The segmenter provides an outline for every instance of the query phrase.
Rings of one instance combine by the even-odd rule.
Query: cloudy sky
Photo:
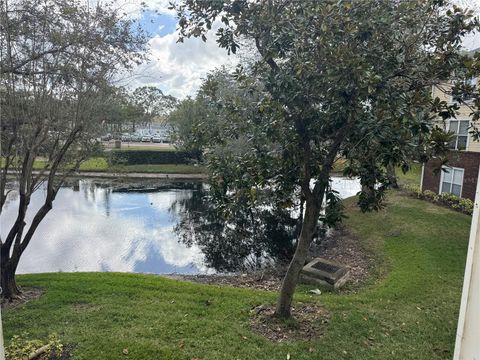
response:
[[[177,23],[174,12],[168,9],[169,0],[145,0],[148,10],[144,12],[139,11],[139,1],[131,0],[118,0],[120,5],[126,12],[139,19],[140,23],[150,36],[149,44],[150,48],[150,60],[136,69],[132,75],[124,78],[121,83],[132,88],[139,86],[148,85],[158,86],[164,92],[180,98],[195,94],[207,73],[223,65],[229,64],[235,65],[237,60],[235,55],[227,55],[226,49],[220,49],[215,41],[213,30],[206,43],[199,39],[187,39],[182,43],[177,43],[178,37],[176,30]]]
[[[140,0],[116,0],[121,8],[126,12],[137,19],[150,35],[150,58],[149,62],[140,66],[129,76],[124,77],[121,84],[133,88],[145,85],[151,85],[159,87],[164,92],[180,98],[195,94],[206,74],[222,65],[235,65],[239,59],[234,55],[227,55],[226,49],[220,49],[215,42],[214,31],[209,35],[206,43],[199,39],[187,39],[182,43],[177,43],[178,37],[176,30],[176,21],[174,12],[168,9],[170,0],[144,0],[145,4],[149,10],[145,12],[140,11]],[[468,37],[465,41],[465,47],[471,49],[480,47],[480,34]],[[455,0],[461,4],[480,8],[480,0]]]

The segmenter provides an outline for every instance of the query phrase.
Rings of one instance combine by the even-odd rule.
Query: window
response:
[[[449,145],[450,149],[461,150],[465,150],[467,147],[468,138],[469,120],[451,120],[448,124],[448,131],[454,134],[453,138]]]
[[[442,171],[440,187],[440,193],[450,193],[455,195],[461,197],[462,191],[463,182],[464,174],[464,169],[459,168],[447,167],[442,167]]]

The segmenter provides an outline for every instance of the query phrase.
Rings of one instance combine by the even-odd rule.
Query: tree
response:
[[[11,2],[1,0],[1,47],[1,124],[2,130],[0,139],[2,162],[0,177],[0,215],[10,191],[16,191],[19,195],[18,214],[5,238],[1,240],[0,260],[2,296],[7,299],[19,296],[20,292],[15,280],[15,274],[20,258],[32,239],[37,228],[51,209],[59,189],[67,176],[78,169],[79,164],[99,148],[96,138],[102,126],[101,104],[112,95],[109,82],[117,69],[125,68],[142,61],[145,42],[141,29],[137,29],[132,21],[122,18],[120,13],[110,5],[90,7],[88,1],[74,0],[20,0]],[[42,183],[46,183],[46,192],[43,204],[34,214],[30,224],[26,222],[31,196]],[[44,164],[38,171],[34,171],[34,164],[40,158]],[[11,184],[6,177],[12,173],[17,181]]]
[[[221,68],[208,74],[197,94],[195,99],[188,98],[180,102],[167,118],[174,130],[172,139],[176,146],[185,151],[196,154],[199,159],[203,151],[208,143],[212,143],[212,139],[214,136],[217,140],[226,139],[223,130],[227,125],[235,120],[240,120],[238,114],[233,114],[225,110],[224,105],[230,101],[235,99],[242,102],[242,107],[246,109],[251,107],[248,103],[258,101],[258,96],[255,98],[253,94],[241,89],[225,68]]]
[[[177,99],[173,96],[164,94],[159,88],[152,86],[145,86],[134,89],[132,96],[134,104],[143,111],[142,119],[145,124],[150,124],[155,119],[164,120],[171,110],[172,111],[177,103]]]
[[[255,45],[259,58],[251,67],[237,70],[236,78],[247,86],[261,86],[264,95],[242,129],[230,128],[230,134],[240,134],[248,139],[249,150],[236,160],[248,182],[234,181],[221,183],[230,202],[238,193],[249,188],[299,189],[299,196],[304,203],[302,228],[296,243],[296,250],[283,281],[276,309],[276,316],[289,317],[294,291],[318,223],[328,221],[321,211],[330,203],[336,204],[335,195],[329,184],[329,174],[336,159],[340,156],[347,160],[346,174],[360,177],[362,188],[358,202],[363,211],[380,209],[388,181],[385,168],[404,164],[416,143],[409,141],[420,134],[427,136],[434,126],[436,114],[454,116],[455,108],[430,96],[430,88],[436,82],[448,79],[454,70],[466,67],[467,61],[460,51],[461,37],[479,27],[478,19],[472,17],[472,13],[440,0],[375,1],[371,0],[343,1],[299,1],[281,0],[247,1],[243,0],[217,1],[184,0],[176,9],[179,19],[180,37],[199,36],[204,37],[215,21],[222,22],[216,34],[218,45],[235,54],[239,46],[239,39],[246,39]],[[248,159],[248,167],[240,159]]]
[[[111,87],[108,98],[101,106],[99,110],[103,118],[102,120],[106,133],[111,132],[120,133],[127,129],[135,132],[137,122],[144,119],[144,109],[142,108],[133,101],[130,93],[124,88]]]

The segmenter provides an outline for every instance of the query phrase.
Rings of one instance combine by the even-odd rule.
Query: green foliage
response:
[[[29,340],[28,337],[29,337],[28,333],[24,333],[20,336],[15,334],[11,339],[9,344],[5,349],[6,360],[18,360],[28,358],[30,354],[31,354],[43,347],[47,346],[47,349],[34,359],[38,360],[49,360],[59,358],[63,352],[64,347],[57,334],[51,334],[46,342],[41,340]]]
[[[386,186],[375,186],[388,181],[384,169],[388,166],[403,166],[411,161],[413,154],[420,159],[444,151],[447,134],[439,134],[433,120],[439,116],[453,117],[458,106],[431,97],[430,87],[440,80],[448,80],[454,70],[475,68],[461,52],[461,38],[479,27],[479,23],[471,11],[453,7],[442,1],[422,1],[412,0],[397,2],[365,0],[351,1],[330,1],[256,2],[237,1],[231,2],[184,0],[175,6],[179,20],[181,37],[203,37],[214,21],[221,20],[221,26],[216,35],[219,46],[235,53],[242,37],[251,40],[260,56],[238,68],[233,74],[236,84],[224,74],[214,74],[207,79],[195,101],[189,100],[187,107],[195,106],[212,115],[192,120],[190,142],[208,150],[218,147],[218,155],[228,147],[238,149],[235,161],[210,161],[207,166],[215,173],[219,173],[220,165],[244,167],[244,178],[250,178],[249,186],[301,186],[303,195],[308,200],[310,189],[305,185],[314,180],[316,189],[313,194],[323,194],[334,160],[340,157],[346,160],[346,174],[361,177],[363,186],[360,204],[364,210],[379,209]],[[235,183],[225,187],[235,191]]]
[[[422,164],[417,163],[413,163],[409,165],[409,170],[405,173],[399,168],[396,169],[396,173],[397,179],[400,185],[419,185],[421,180],[422,166]]]
[[[469,215],[473,215],[474,202],[471,200],[466,198],[462,198],[450,193],[444,193],[438,194],[432,191],[428,190],[422,191],[418,185],[405,185],[402,187],[412,195],[420,199],[423,199],[446,206]]]
[[[258,55],[237,68],[232,77],[236,84],[227,76],[214,76],[206,80],[199,94],[220,121],[200,122],[202,139],[206,139],[207,165],[212,175],[212,189],[217,190],[221,202],[228,208],[237,200],[244,206],[247,201],[242,194],[253,187],[261,191],[276,190],[284,202],[300,204],[305,200],[305,214],[294,260],[285,278],[277,308],[277,315],[290,316],[291,288],[295,287],[301,266],[294,266],[304,262],[324,203],[331,198],[330,173],[337,158],[346,159],[345,174],[360,178],[362,186],[358,202],[363,211],[380,210],[390,179],[384,169],[400,166],[405,170],[418,148],[428,147],[435,117],[455,116],[456,106],[432,97],[430,88],[439,81],[448,80],[452,73],[469,67],[461,50],[461,38],[480,27],[479,21],[471,11],[452,6],[448,2],[432,0],[426,1],[411,0],[397,1],[361,0],[245,1],[184,0],[174,6],[178,16],[180,39],[191,36],[203,38],[214,22],[221,22],[216,34],[218,45],[235,54],[241,41],[255,47]],[[340,220],[341,216],[334,215],[330,219]]]
[[[185,152],[156,151],[148,150],[138,150],[134,151],[122,150],[112,150],[109,154],[109,160],[112,165],[130,165],[153,164],[187,164],[192,162],[192,154]]]
[[[163,93],[161,89],[153,86],[143,86],[135,89],[131,95],[131,102],[141,110],[141,115],[140,120],[147,123],[151,122],[155,119],[164,119],[175,107],[178,101],[175,97]]]
[[[197,154],[198,158],[200,158],[206,143],[205,135],[203,128],[208,122],[212,122],[216,120],[212,113],[208,109],[204,102],[199,99],[195,99],[187,98],[178,104],[175,110],[167,117],[174,130],[172,137],[172,141],[182,150],[192,152]]]

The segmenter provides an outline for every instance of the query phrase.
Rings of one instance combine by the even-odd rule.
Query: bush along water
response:
[[[187,152],[173,151],[172,152],[166,151],[138,150],[139,151],[117,150],[109,152],[109,162],[113,165],[134,165],[157,164],[188,164],[196,161],[196,154]]]
[[[437,194],[432,191],[428,190],[422,191],[418,185],[406,185],[402,187],[411,195],[417,198],[430,201],[431,202],[443,205],[455,210],[462,212],[469,215],[472,215],[474,206],[474,202],[469,199],[459,197],[455,195],[449,193],[445,193]]]

